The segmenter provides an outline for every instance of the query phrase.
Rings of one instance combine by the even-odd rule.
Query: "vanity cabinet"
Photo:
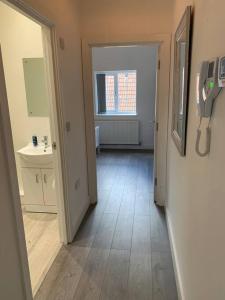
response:
[[[56,199],[55,182],[54,169],[41,168],[35,168],[21,167],[24,195],[21,200],[24,207],[26,211],[43,212],[49,212],[56,213]]]
[[[44,203],[47,205],[56,205],[55,185],[55,178],[54,174],[53,169],[41,169],[41,172],[43,181],[43,195]]]
[[[24,204],[37,205],[42,205],[44,204],[43,200],[43,196],[42,181],[41,171],[40,169],[28,168],[22,168],[22,177],[24,192],[24,196],[22,199],[22,203]]]

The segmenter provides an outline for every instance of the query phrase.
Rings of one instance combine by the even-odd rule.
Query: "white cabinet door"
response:
[[[56,205],[56,199],[55,178],[54,169],[41,169],[42,175],[43,185],[44,199],[45,205]]]
[[[43,197],[42,178],[40,169],[32,168],[22,168],[22,178],[24,190],[24,196],[22,200],[23,205],[24,204],[35,205],[42,205],[44,204]]]

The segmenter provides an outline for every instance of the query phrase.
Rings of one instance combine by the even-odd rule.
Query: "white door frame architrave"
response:
[[[166,198],[167,188],[166,184],[167,180],[166,176],[167,172],[167,148],[168,126],[169,101],[170,79],[170,67],[171,35],[167,34],[149,34],[151,35],[139,36],[121,40],[113,38],[100,38],[91,40],[86,38],[82,40],[83,79],[84,90],[86,139],[87,150],[88,170],[89,194],[92,203],[97,203],[97,187],[96,164],[96,156],[94,132],[94,105],[92,63],[92,48],[97,47],[146,45],[147,44],[159,45],[158,53],[159,67],[157,77],[157,83],[155,107],[155,122],[158,126],[155,126],[155,136],[154,173],[155,179],[154,196],[154,200],[159,206],[164,206],[166,202]]]

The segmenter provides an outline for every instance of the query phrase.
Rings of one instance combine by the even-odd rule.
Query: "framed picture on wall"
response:
[[[172,137],[179,152],[181,156],[185,156],[186,152],[186,142],[187,120],[188,103],[189,81],[190,64],[191,44],[191,6],[188,6],[179,24],[175,34],[174,41],[174,58],[173,81],[173,99],[172,122]]]

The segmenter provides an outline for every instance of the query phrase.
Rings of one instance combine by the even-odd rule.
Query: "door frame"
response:
[[[56,178],[58,190],[57,192],[58,196],[57,203],[59,210],[59,223],[60,239],[63,244],[69,243],[71,233],[70,226],[70,221],[68,197],[68,188],[67,171],[65,159],[65,149],[64,117],[62,107],[62,91],[60,85],[58,50],[58,39],[56,29],[54,23],[49,20],[27,4],[20,0],[0,0],[1,1],[40,25],[43,30],[43,38],[44,54],[47,58],[47,64],[46,64],[48,92],[50,100],[50,117],[51,135],[53,134],[53,140],[56,143],[57,151],[54,151],[54,164],[57,174]],[[25,238],[24,228],[17,176],[13,143],[11,130],[11,126],[8,105],[3,65],[1,57],[1,47],[0,49],[0,91],[2,91],[0,94],[0,128],[4,137],[4,144],[6,151],[6,156],[8,161],[9,183],[12,194],[12,204],[17,225],[16,227],[18,239],[18,245],[22,268],[24,287],[27,299],[32,299],[32,291],[31,286],[27,252]]]
[[[15,160],[15,156],[12,150],[13,148],[13,143],[11,131],[9,129],[11,125],[10,123],[8,106],[6,90],[4,73],[3,72],[3,64],[2,60],[1,47],[0,48],[0,131],[3,137],[3,143],[5,147],[5,158],[7,162],[7,169],[9,177],[8,180],[11,193],[12,205],[14,211],[17,235],[17,240],[23,278],[24,287],[26,299],[32,299],[32,292],[29,269],[28,260],[25,237],[24,226],[23,222],[22,215],[17,175]]]
[[[149,34],[151,35],[138,36],[121,40],[120,39],[112,38],[82,39],[82,55],[83,75],[84,97],[85,122],[86,132],[87,161],[88,173],[88,186],[91,203],[96,203],[98,199],[97,194],[96,156],[94,125],[94,100],[92,66],[92,48],[95,47],[121,46],[138,45],[158,45],[158,61],[160,61],[160,68],[157,72],[157,85],[155,107],[155,121],[157,125],[157,133],[154,134],[155,146],[156,150],[154,156],[155,160],[154,165],[154,175],[156,179],[154,189],[154,200],[159,205],[164,206],[167,198],[166,193],[167,189],[166,185],[167,163],[167,131],[168,123],[169,101],[170,73],[171,34]]]

